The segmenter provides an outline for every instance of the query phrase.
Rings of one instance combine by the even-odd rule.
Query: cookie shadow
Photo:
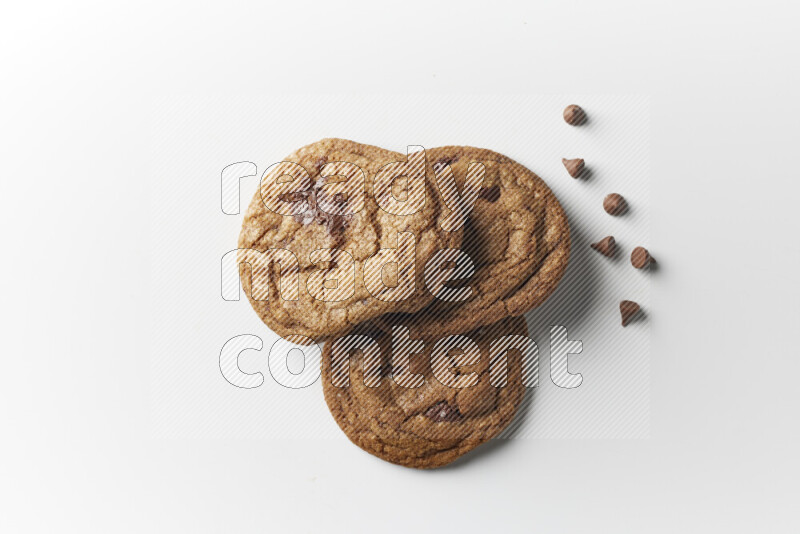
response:
[[[479,460],[488,454],[492,454],[499,449],[506,447],[514,440],[520,429],[528,419],[528,415],[533,405],[533,399],[536,394],[537,388],[527,389],[516,415],[510,424],[500,432],[500,434],[489,441],[460,457],[451,463],[439,469],[440,470],[456,469],[469,464],[474,461]]]
[[[549,346],[549,334],[551,325],[562,325],[577,335],[584,330],[600,300],[599,283],[600,274],[596,268],[597,261],[621,262],[622,258],[618,250],[614,258],[606,258],[590,247],[591,242],[602,237],[603,229],[586,227],[577,213],[572,213],[567,209],[572,241],[570,263],[557,290],[542,306],[526,314],[530,336],[539,344],[539,388],[549,380],[549,350],[542,349]],[[523,438],[531,423],[533,409],[538,393],[538,388],[527,388],[516,415],[510,424],[496,437],[436,471],[460,469],[512,445],[516,441]],[[645,320],[643,312],[637,320]]]
[[[599,304],[599,274],[596,268],[597,261],[605,261],[620,262],[622,258],[618,251],[614,258],[606,258],[589,246],[604,230],[596,228],[587,228],[577,213],[571,213],[567,210],[572,242],[570,254],[571,258],[566,272],[556,291],[542,306],[526,314],[530,336],[539,344],[539,388],[549,380],[549,351],[541,350],[549,345],[550,326],[562,325],[577,335],[584,331],[587,324],[591,319],[592,310]],[[457,469],[509,445],[513,441],[524,437],[531,421],[534,403],[538,394],[538,388],[528,388],[515,418],[498,436],[448,465],[444,469]]]
[[[596,267],[596,261],[611,261],[615,263],[622,261],[619,252],[612,258],[606,258],[590,247],[591,242],[603,231],[595,228],[585,228],[578,216],[568,212],[572,240],[570,263],[558,289],[542,306],[526,314],[530,336],[539,344],[539,388],[549,380],[549,351],[541,350],[549,345],[550,326],[562,325],[577,335],[584,331],[586,326],[591,319],[592,310],[600,303],[599,276]],[[524,438],[532,417],[533,407],[538,392],[538,388],[528,388],[515,418],[499,436],[456,461],[451,465],[457,468],[506,446],[517,439]]]
[[[549,342],[549,328],[553,325],[562,325],[579,333],[587,323],[592,311],[599,300],[599,274],[595,267],[599,261],[606,261],[616,264],[623,259],[619,249],[613,258],[608,258],[591,248],[591,243],[605,236],[604,229],[584,228],[579,217],[573,214],[568,214],[572,222],[570,228],[572,240],[569,265],[557,289],[545,303],[525,315],[530,333],[540,346],[540,360],[542,356],[541,348]],[[540,361],[540,377],[542,367]]]
[[[472,462],[477,460],[479,461],[484,455],[493,454],[497,450],[508,445],[513,440],[497,438],[493,438],[493,439],[485,443],[453,461],[453,462],[434,471],[441,471],[456,470],[468,465]]]

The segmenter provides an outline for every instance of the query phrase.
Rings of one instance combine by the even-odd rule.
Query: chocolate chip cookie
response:
[[[520,164],[505,156],[489,150],[469,147],[448,146],[428,150],[428,161],[435,171],[442,173],[448,165],[459,188],[463,188],[469,164],[477,161],[485,166],[483,186],[465,225],[462,247],[474,264],[474,275],[451,285],[451,289],[470,287],[470,296],[462,301],[437,300],[420,312],[413,314],[393,314],[379,318],[378,323],[386,330],[397,324],[412,324],[416,335],[424,336],[458,334],[509,316],[519,316],[543,303],[555,290],[567,267],[570,253],[570,234],[566,215],[556,197],[540,177]]]
[[[522,317],[506,319],[463,335],[443,339],[429,338],[418,340],[396,333],[395,337],[372,325],[363,325],[352,334],[327,342],[323,352],[322,374],[324,395],[329,408],[337,423],[352,442],[373,455],[390,462],[414,468],[434,468],[447,464],[495,436],[512,421],[524,396],[523,360],[531,354],[526,323]]]
[[[300,149],[266,171],[245,215],[238,243],[242,286],[258,316],[280,336],[302,344],[321,341],[350,329],[356,324],[390,312],[415,312],[434,298],[424,287],[423,274],[425,263],[439,249],[460,246],[462,230],[444,231],[441,222],[447,214],[432,180],[431,169],[408,155],[341,139],[325,139]],[[393,250],[411,261],[381,268],[379,251]],[[396,174],[391,166],[396,163],[403,166]]]

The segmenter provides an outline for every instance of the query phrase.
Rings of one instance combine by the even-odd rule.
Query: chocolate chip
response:
[[[631,258],[631,262],[634,267],[638,269],[641,269],[648,266],[652,263],[655,263],[655,261],[649,253],[648,250],[642,247],[637,247],[632,251]]]
[[[323,156],[318,157],[316,164],[316,169],[318,173],[320,172],[323,167],[327,164],[328,160],[327,156]]]
[[[616,193],[613,193],[606,196],[603,202],[603,206],[606,212],[612,215],[619,215],[623,213],[627,210],[627,204],[624,198],[620,195]]]
[[[625,327],[631,320],[640,310],[640,306],[636,302],[624,300],[620,302],[620,311],[622,319],[622,326]]]
[[[479,194],[480,198],[488,201],[493,203],[497,201],[500,197],[500,187],[496,185],[489,188],[482,188]]]
[[[446,401],[440,401],[429,407],[424,413],[424,415],[434,422],[452,422],[460,420],[462,416],[458,409],[453,407]]]
[[[607,236],[601,240],[596,243],[590,245],[593,249],[608,257],[613,257],[616,251],[616,247],[615,240],[613,236]]]
[[[568,172],[573,178],[577,178],[581,174],[584,169],[585,163],[584,159],[579,158],[575,159],[568,159],[562,158],[562,162]]]
[[[568,106],[564,109],[563,115],[564,119],[568,124],[573,125],[578,125],[583,124],[586,120],[586,115],[583,109],[578,106],[573,104]]]

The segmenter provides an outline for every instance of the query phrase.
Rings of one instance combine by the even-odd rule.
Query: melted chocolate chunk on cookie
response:
[[[294,215],[294,219],[299,223],[305,225],[313,223],[324,225],[328,233],[332,236],[337,237],[341,237],[349,224],[352,215],[348,215],[330,214],[322,210],[319,206],[319,198],[324,194],[322,190],[323,182],[320,180],[315,183],[311,190],[285,194],[284,196],[293,201],[307,199],[309,203],[309,209],[302,213]],[[342,193],[338,193],[333,197],[333,201],[339,208],[344,207],[346,203],[345,197]]]
[[[325,225],[329,234],[334,235],[339,235],[343,233],[349,224],[352,215],[348,215],[332,214],[325,212],[317,207],[315,218],[315,222]],[[340,210],[346,207],[346,198],[344,194],[340,193],[336,193],[333,197],[333,204]],[[316,193],[316,198],[319,199],[323,192],[317,186]]]
[[[307,211],[297,214],[293,215],[294,220],[298,223],[303,225],[307,225],[311,223],[314,219],[315,208],[310,207]]]
[[[287,202],[296,202],[304,200],[308,198],[311,192],[307,191],[296,191],[282,194],[278,197],[280,201]]]
[[[349,221],[349,217],[333,214],[324,214],[324,222],[322,222],[326,227],[327,232],[332,236],[338,236],[344,233],[348,226]]]
[[[451,165],[455,163],[459,160],[459,156],[450,156],[448,157],[442,157],[437,160],[433,165],[434,170],[437,172],[446,166]]]
[[[500,186],[496,185],[489,188],[482,188],[479,194],[480,198],[488,201],[493,203],[497,201],[500,197],[501,192],[499,187]]]
[[[434,422],[453,422],[461,420],[463,416],[462,415],[457,408],[453,408],[447,401],[440,401],[429,407],[424,413],[424,415]]]

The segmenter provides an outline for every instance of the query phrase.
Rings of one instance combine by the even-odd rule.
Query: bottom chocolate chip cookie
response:
[[[351,441],[366,451],[389,462],[415,468],[435,468],[449,463],[495,436],[512,421],[525,393],[522,377],[525,351],[529,349],[526,323],[522,317],[506,319],[459,336],[420,340],[410,339],[405,328],[395,329],[392,336],[364,327],[349,335],[327,342],[323,354],[323,386],[326,402],[337,423]]]

